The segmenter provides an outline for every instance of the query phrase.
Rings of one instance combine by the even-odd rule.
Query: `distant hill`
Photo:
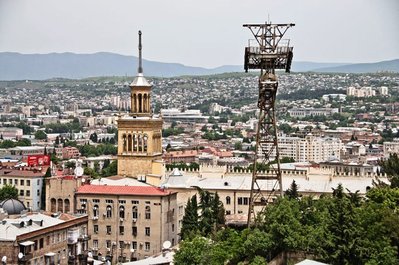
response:
[[[131,76],[136,74],[137,70],[138,61],[137,57],[103,52],[91,54],[60,53],[38,54],[24,54],[9,52],[0,53],[0,80],[22,80],[26,79],[39,80],[54,78],[70,78],[75,79],[99,76]],[[218,74],[228,72],[243,72],[243,66],[233,65],[226,65],[211,69],[199,67],[194,67],[176,63],[168,63],[145,60],[143,61],[144,73],[148,76],[168,77],[186,75],[207,75]],[[359,72],[394,71],[399,72],[399,60],[390,61],[371,64],[320,63],[308,62],[293,62],[292,71],[297,72],[313,71],[328,72],[348,72],[346,71]]]
[[[395,60],[384,61],[373,63],[366,63],[350,64],[338,66],[327,67],[323,67],[317,68],[311,71],[318,72],[324,72],[351,73],[369,73],[385,71],[395,72],[399,72],[399,59],[395,59]]]

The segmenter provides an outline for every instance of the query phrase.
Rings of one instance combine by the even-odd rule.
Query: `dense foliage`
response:
[[[31,146],[31,141],[28,139],[22,139],[15,142],[11,140],[4,140],[0,142],[0,148],[13,148],[19,146]]]
[[[304,197],[300,199],[294,196],[279,198],[276,203],[269,205],[263,213],[258,216],[259,220],[257,228],[249,230],[238,231],[228,228],[222,229],[206,238],[198,236],[190,240],[184,240],[175,256],[175,265],[191,264],[264,264],[280,253],[289,251],[304,252],[314,255],[315,259],[331,264],[399,264],[398,252],[399,240],[399,188],[377,187],[368,191],[366,198],[361,199],[357,193],[344,193],[344,189],[340,184],[334,191],[333,196],[325,196],[315,201],[312,197]]]
[[[224,212],[225,212],[223,204],[220,200],[218,193],[212,193],[208,191],[201,189],[197,187],[200,199],[198,204],[197,201],[197,196],[195,195],[188,200],[182,222],[181,237],[184,239],[191,238],[196,235],[207,236],[216,231],[225,224]]]
[[[14,186],[10,184],[6,184],[1,188],[0,189],[0,202],[6,199],[10,199],[10,198],[14,199],[18,199],[18,189]]]

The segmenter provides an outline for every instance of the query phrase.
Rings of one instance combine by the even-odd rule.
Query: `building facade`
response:
[[[0,170],[0,189],[5,185],[10,185],[15,186],[18,190],[18,199],[22,201],[26,206],[28,208],[33,211],[39,211],[41,208],[42,201],[41,197],[43,181],[43,178],[46,172],[35,169],[35,170],[23,168],[19,169],[10,169],[4,168]]]
[[[153,255],[162,251],[162,246],[163,242],[169,240],[174,246],[177,242],[177,194],[173,192],[167,192],[151,186],[120,186],[98,185],[84,185],[77,189],[76,195],[77,211],[81,213],[87,213],[89,217],[88,225],[91,238],[89,242],[89,248],[92,252],[95,259],[104,260],[110,260],[114,263],[141,259]]]

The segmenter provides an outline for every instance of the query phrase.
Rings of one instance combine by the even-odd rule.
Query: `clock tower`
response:
[[[162,119],[152,114],[150,102],[152,85],[147,81],[143,74],[142,59],[142,54],[141,31],[139,31],[139,61],[138,74],[130,85],[131,93],[131,108],[130,113],[118,119],[118,175],[122,175],[140,179],[145,178],[147,183],[157,185],[162,174],[163,167],[162,163]]]

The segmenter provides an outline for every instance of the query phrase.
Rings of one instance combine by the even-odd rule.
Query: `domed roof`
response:
[[[26,210],[26,208],[24,204],[20,201],[21,200],[9,198],[11,199],[7,199],[0,202],[0,207],[10,215],[20,214],[22,211]]]

